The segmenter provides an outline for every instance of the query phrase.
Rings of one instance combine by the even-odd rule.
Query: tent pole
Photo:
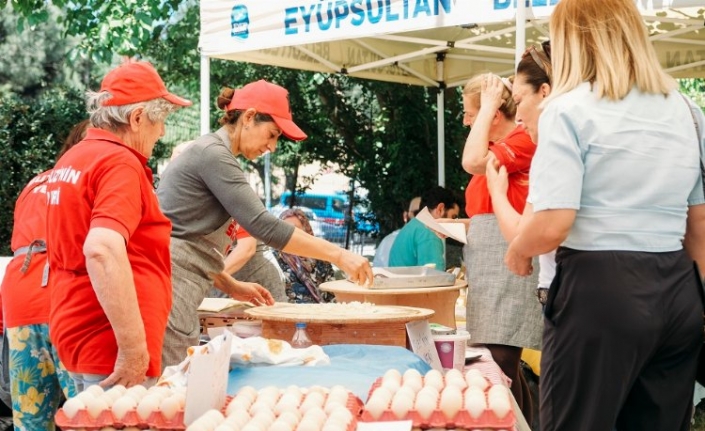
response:
[[[200,90],[201,96],[200,105],[200,131],[201,135],[209,134],[210,130],[210,64],[209,57],[201,54],[200,69]]]
[[[437,129],[438,167],[438,185],[445,187],[445,129],[445,122],[444,118],[445,106],[444,91],[445,87],[444,78],[444,65],[445,53],[437,53],[437,78],[439,85],[437,96]]]
[[[515,55],[515,68],[518,65],[525,50],[526,42],[526,3],[523,0],[517,1],[516,18]]]

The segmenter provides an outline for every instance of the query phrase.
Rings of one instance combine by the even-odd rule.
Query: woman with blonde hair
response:
[[[526,201],[529,168],[536,146],[523,128],[515,123],[516,107],[512,98],[512,85],[509,80],[488,73],[471,79],[463,90],[464,125],[471,127],[464,149],[462,163],[465,170],[473,175],[466,190],[466,213],[469,218],[468,241],[464,251],[469,286],[466,313],[466,328],[471,333],[473,343],[483,345],[491,351],[493,358],[512,381],[511,389],[525,416],[531,422],[532,403],[528,386],[521,371],[520,360],[524,348],[539,349],[541,344],[541,306],[535,299],[536,278],[520,278],[508,271],[500,262],[507,249],[507,243],[502,236],[489,194],[485,172],[489,159],[497,160],[509,173],[507,199],[517,214],[523,211]]]
[[[703,340],[701,281],[697,265],[705,265],[705,210],[700,159],[705,142],[702,132],[705,122],[701,111],[676,91],[676,83],[661,68],[633,0],[561,0],[550,19],[553,90],[539,119],[538,148],[531,168],[529,197],[534,211],[510,245],[504,261],[512,271],[523,276],[531,273],[531,257],[558,247],[556,273],[545,306],[540,413],[542,430],[662,430],[689,430],[696,365]]]

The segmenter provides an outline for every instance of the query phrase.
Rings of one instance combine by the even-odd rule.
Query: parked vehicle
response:
[[[318,220],[323,223],[322,227],[324,234],[323,238],[332,242],[341,242],[345,240],[347,228],[346,217],[348,212],[349,202],[348,195],[340,193],[325,194],[321,193],[302,193],[296,195],[294,201],[295,205],[310,208],[316,215]],[[358,204],[353,210],[354,224],[354,232],[368,235],[379,230],[378,222],[374,219],[374,215],[363,206]],[[292,193],[287,191],[281,195],[279,207],[287,208],[291,205]]]

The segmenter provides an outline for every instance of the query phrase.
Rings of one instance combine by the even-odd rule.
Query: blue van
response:
[[[345,218],[348,207],[348,196],[344,194],[340,194],[296,193],[294,205],[310,208],[316,215],[319,221],[331,224],[343,226],[345,223]],[[292,193],[288,191],[282,194],[280,198],[280,203],[283,207],[287,207],[291,206]]]

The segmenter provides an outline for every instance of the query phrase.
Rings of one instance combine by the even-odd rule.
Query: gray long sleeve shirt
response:
[[[200,137],[178,157],[171,161],[161,177],[157,192],[161,209],[172,222],[172,237],[186,239],[210,234],[219,228],[231,217],[255,238],[276,249],[282,249],[289,241],[293,233],[294,227],[269,214],[260,200],[248,183],[237,159],[230,150],[230,141],[226,129],[222,128],[215,132]]]

